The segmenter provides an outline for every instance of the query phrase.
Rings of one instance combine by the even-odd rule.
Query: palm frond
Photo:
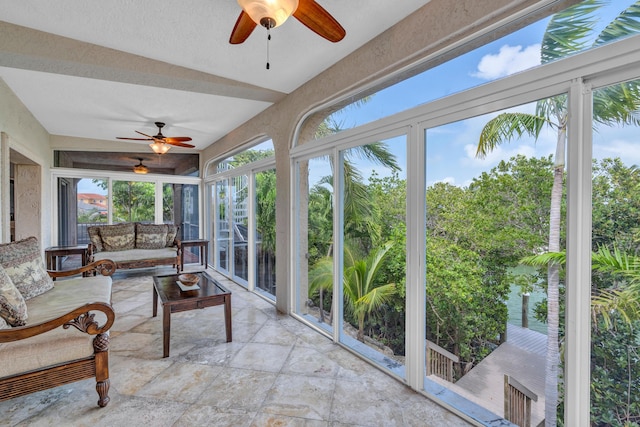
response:
[[[324,257],[315,263],[309,273],[309,296],[310,296],[321,290],[331,290],[333,287],[333,257]]]
[[[640,126],[640,80],[635,80],[597,89],[593,94],[594,121],[598,124],[609,125],[616,123],[622,125],[627,125]]]
[[[488,122],[483,128],[481,132],[476,153],[476,157],[483,158],[490,152],[503,142],[508,142],[515,138],[520,138],[522,135],[527,134],[537,139],[541,130],[545,124],[552,124],[547,118],[540,116],[524,113],[505,112],[497,116]]]
[[[604,28],[594,42],[594,46],[599,46],[614,40],[626,37],[640,32],[640,2],[637,1],[622,12]]]
[[[543,267],[547,266],[551,263],[559,265],[565,265],[566,261],[566,252],[548,252],[541,254],[522,258],[519,262],[520,264],[538,267]]]
[[[400,170],[400,167],[397,162],[396,156],[389,151],[386,143],[382,142],[376,142],[367,144],[352,148],[346,151],[345,155],[345,159],[350,159],[353,157],[364,159],[374,164],[380,165],[390,169],[395,172]]]
[[[592,32],[597,19],[596,11],[606,2],[598,0],[586,0],[579,3],[553,15],[546,28],[541,45],[541,60],[542,64],[565,57],[583,50],[588,46],[589,36]]]

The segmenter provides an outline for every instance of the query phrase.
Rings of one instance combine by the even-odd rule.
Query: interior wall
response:
[[[4,172],[0,173],[0,195],[3,201],[0,216],[2,242],[9,242],[10,218],[5,203],[8,207],[9,187],[9,174],[5,173],[13,162],[16,176],[15,194],[20,197],[22,206],[20,212],[24,215],[24,228],[20,224],[23,220],[16,207],[16,236],[20,235],[26,237],[33,235],[38,237],[42,249],[51,245],[52,215],[43,216],[43,212],[51,212],[51,199],[49,195],[51,187],[51,178],[48,172],[52,161],[52,152],[49,146],[49,134],[4,82],[0,79],[0,155],[0,169]]]
[[[290,283],[291,274],[290,239],[292,222],[291,211],[291,173],[289,151],[293,144],[305,141],[294,141],[295,130],[305,114],[323,105],[338,101],[367,88],[379,87],[381,79],[391,80],[388,76],[396,73],[396,79],[403,78],[443,61],[454,54],[446,50],[472,37],[485,28],[496,28],[485,37],[496,38],[533,20],[564,8],[579,0],[457,0],[432,0],[424,6],[402,21],[328,69],[283,99],[211,145],[203,152],[202,159],[205,164],[211,160],[224,158],[235,151],[242,145],[266,133],[272,138],[275,150],[277,175],[276,224],[276,252],[277,309],[283,312],[291,312]],[[499,26],[511,16],[522,14],[524,10],[531,13],[528,17],[506,26]],[[306,135],[314,134],[307,129]]]
[[[42,169],[40,165],[34,165],[16,164],[14,168],[15,202],[15,239],[20,240],[29,237],[34,236],[42,243],[41,224],[43,220],[42,215]]]

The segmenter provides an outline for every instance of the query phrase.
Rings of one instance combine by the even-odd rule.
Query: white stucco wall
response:
[[[49,170],[52,163],[52,153],[50,148],[49,135],[42,126],[9,88],[1,78],[0,81],[0,131],[5,135],[1,140],[3,145],[1,152],[0,166],[2,170],[0,177],[0,196],[3,200],[0,221],[3,230],[2,237],[3,242],[8,241],[9,217],[9,191],[8,172],[10,160],[8,153],[11,149],[41,168],[39,177],[32,177],[40,181],[40,202],[31,204],[39,209],[39,213],[32,209],[24,213],[29,215],[22,220],[33,222],[38,221],[40,229],[30,234],[37,236],[41,241],[41,247],[43,248],[51,245],[51,199],[50,195],[51,181]],[[25,179],[31,179],[32,175],[28,174]]]

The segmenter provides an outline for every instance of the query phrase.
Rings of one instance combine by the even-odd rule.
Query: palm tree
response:
[[[501,144],[518,138],[526,134],[537,139],[542,129],[547,126],[557,131],[557,140],[551,198],[548,251],[560,252],[560,213],[563,183],[568,112],[566,94],[555,97],[538,101],[535,114],[517,113],[503,113],[488,122],[481,132],[476,155],[481,158]],[[547,63],[583,50],[589,46],[596,47],[618,38],[640,32],[640,2],[635,2],[608,24],[593,42],[590,41],[598,11],[606,2],[597,0],[586,0],[552,16],[545,32],[541,45],[541,63]],[[559,304],[559,265],[551,262],[548,266],[548,289],[547,293],[548,315],[548,324],[545,393],[545,418],[547,426],[555,426],[557,422],[559,349],[558,344]],[[640,121],[637,114],[640,107],[640,87],[637,82],[619,84],[594,92],[594,124],[606,124],[639,125]]]
[[[612,314],[617,313],[623,321],[630,325],[635,321],[640,320],[640,258],[622,251],[615,247],[611,250],[604,246],[599,246],[597,252],[592,252],[591,261],[592,271],[606,274],[609,278],[606,289],[592,289],[591,306],[592,318],[601,317],[605,325],[609,328],[613,327]],[[566,265],[566,251],[559,252],[549,252],[542,254],[523,258],[520,263],[526,265],[541,267],[551,264],[562,266]]]
[[[367,316],[375,311],[392,297],[395,291],[395,283],[380,284],[376,279],[378,273],[388,252],[393,246],[393,242],[388,242],[370,253],[365,257],[358,256],[357,251],[345,244],[344,257],[343,288],[346,305],[357,321],[358,330],[357,337],[359,341],[364,342],[364,325]],[[327,291],[332,288],[333,278],[333,261],[331,257],[326,257],[317,263],[311,273],[310,284],[310,293],[323,290]]]

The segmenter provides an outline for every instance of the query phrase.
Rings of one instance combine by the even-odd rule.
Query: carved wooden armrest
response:
[[[71,270],[60,271],[52,270],[47,270],[48,274],[53,278],[62,277],[66,277],[76,275],[83,273],[98,273],[104,276],[110,276],[116,271],[117,267],[115,262],[109,259],[105,259],[90,263],[85,266],[81,267]]]
[[[177,248],[177,255],[179,256],[181,252],[182,249],[181,244],[181,240],[177,238],[174,239],[174,244]]]
[[[110,304],[99,302],[94,302],[77,308],[70,312],[56,318],[43,322],[32,325],[18,327],[14,327],[0,330],[0,343],[10,342],[35,336],[49,331],[62,326],[66,329],[72,326],[81,331],[91,335],[95,335],[107,332],[111,327],[115,319],[115,314]],[[107,319],[103,325],[99,325],[94,319],[95,314],[90,311],[101,311],[106,315]]]

